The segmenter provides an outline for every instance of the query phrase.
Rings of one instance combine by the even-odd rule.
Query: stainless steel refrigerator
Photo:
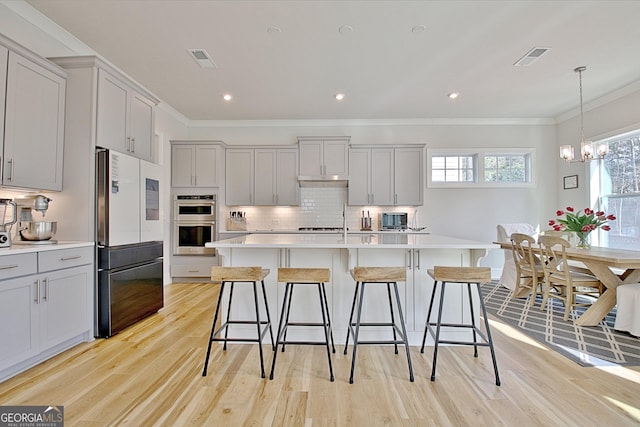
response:
[[[161,211],[160,206],[160,184],[161,170],[159,166],[119,152],[98,148],[96,152],[96,237],[97,254],[96,325],[96,337],[109,337],[163,308],[163,273],[162,260],[163,252]]]

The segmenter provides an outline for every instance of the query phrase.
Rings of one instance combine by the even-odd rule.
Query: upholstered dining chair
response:
[[[560,298],[564,303],[565,307],[564,320],[568,320],[572,307],[587,306],[592,302],[576,302],[576,295],[584,295],[598,298],[602,284],[595,276],[588,274],[571,270],[566,255],[566,248],[571,246],[567,240],[556,236],[543,235],[538,238],[541,250],[541,258],[545,279],[545,289],[541,309],[545,308],[548,298]]]
[[[512,251],[516,269],[516,284],[511,297],[525,297],[527,291],[530,296],[529,306],[532,308],[539,294],[543,299],[544,287],[544,272],[539,258],[531,248],[536,242],[533,237],[522,233],[513,233],[510,237],[513,246]]]

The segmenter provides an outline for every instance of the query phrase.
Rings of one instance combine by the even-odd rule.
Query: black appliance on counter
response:
[[[96,244],[97,248],[96,315],[95,337],[107,338],[155,312],[163,307],[163,259],[162,224],[160,217],[159,191],[161,172],[160,166],[114,151],[99,148],[96,152]]]

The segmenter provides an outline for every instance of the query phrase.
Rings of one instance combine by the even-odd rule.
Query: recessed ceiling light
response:
[[[336,95],[335,93],[335,99],[339,101],[342,101],[344,99],[345,95],[346,94],[341,93],[337,93]]]
[[[278,27],[272,26],[267,28],[267,33],[271,35],[280,33],[281,31],[282,30]]]
[[[352,27],[348,25],[344,25],[339,28],[339,33],[344,35],[349,34],[352,32],[353,32],[353,27]]]
[[[232,100],[232,95],[230,94],[225,94],[224,93],[223,98],[225,101],[229,101]]]
[[[426,26],[424,25],[416,25],[412,27],[411,32],[414,33],[420,33],[425,31],[426,30]]]
[[[452,99],[456,99],[459,95],[459,93],[457,92],[452,92],[448,94],[447,93],[448,98]]]

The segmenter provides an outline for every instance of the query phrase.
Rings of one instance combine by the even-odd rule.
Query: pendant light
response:
[[[609,148],[607,143],[598,144],[597,149],[598,158],[594,156],[594,144],[590,141],[585,141],[584,135],[583,104],[582,76],[582,72],[586,70],[586,66],[581,66],[574,69],[574,70],[579,76],[580,111],[580,158],[574,161],[574,147],[571,145],[564,145],[560,146],[560,157],[567,162],[582,162],[603,158],[609,153]]]

